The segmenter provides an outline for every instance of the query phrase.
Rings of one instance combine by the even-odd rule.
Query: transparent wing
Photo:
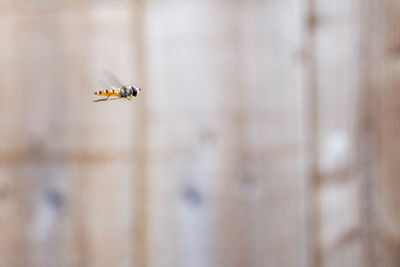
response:
[[[123,89],[127,89],[127,87],[120,82],[120,81],[115,75],[108,71],[103,71],[104,76],[114,85],[110,88],[116,89],[115,87]]]

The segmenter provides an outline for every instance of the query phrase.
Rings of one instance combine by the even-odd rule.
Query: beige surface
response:
[[[287,0],[251,1],[88,1],[52,2],[0,1],[0,228],[0,266],[134,266],[138,267],[307,266],[397,266],[399,242],[398,146],[397,35],[398,4],[393,0],[385,0],[379,5],[370,1]],[[125,83],[133,82],[145,90],[132,104],[127,100],[93,103],[93,92],[106,86],[104,71],[111,71]]]

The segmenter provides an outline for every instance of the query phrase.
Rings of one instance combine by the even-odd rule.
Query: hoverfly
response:
[[[117,88],[106,89],[98,91],[94,93],[95,95],[106,96],[106,98],[99,99],[95,100],[92,101],[94,102],[104,101],[111,100],[116,100],[121,98],[125,98],[130,101],[132,101],[134,96],[136,98],[138,94],[141,90],[141,88],[136,87],[134,85],[130,86],[124,86]],[[115,98],[110,98],[111,96],[115,96]]]
[[[141,90],[142,89],[133,85],[129,86],[125,86],[121,84],[115,76],[110,73],[106,72],[105,74],[116,83],[117,83],[119,87],[118,88],[114,87],[94,92],[95,95],[106,96],[106,98],[98,99],[92,101],[95,102],[113,100],[118,100],[116,99],[124,98],[130,101],[137,97],[138,94]],[[115,96],[114,98],[110,98],[111,96]]]

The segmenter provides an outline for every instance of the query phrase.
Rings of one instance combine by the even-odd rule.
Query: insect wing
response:
[[[127,89],[127,87],[120,82],[120,81],[115,75],[108,71],[103,71],[104,74],[107,78],[115,87],[115,84],[118,88],[123,89]],[[115,89],[117,88],[112,88]]]

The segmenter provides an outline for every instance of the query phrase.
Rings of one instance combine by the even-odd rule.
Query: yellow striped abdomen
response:
[[[117,90],[113,89],[104,89],[106,90],[101,90],[94,93],[96,95],[107,96],[116,95],[114,96],[119,96],[119,92]]]

